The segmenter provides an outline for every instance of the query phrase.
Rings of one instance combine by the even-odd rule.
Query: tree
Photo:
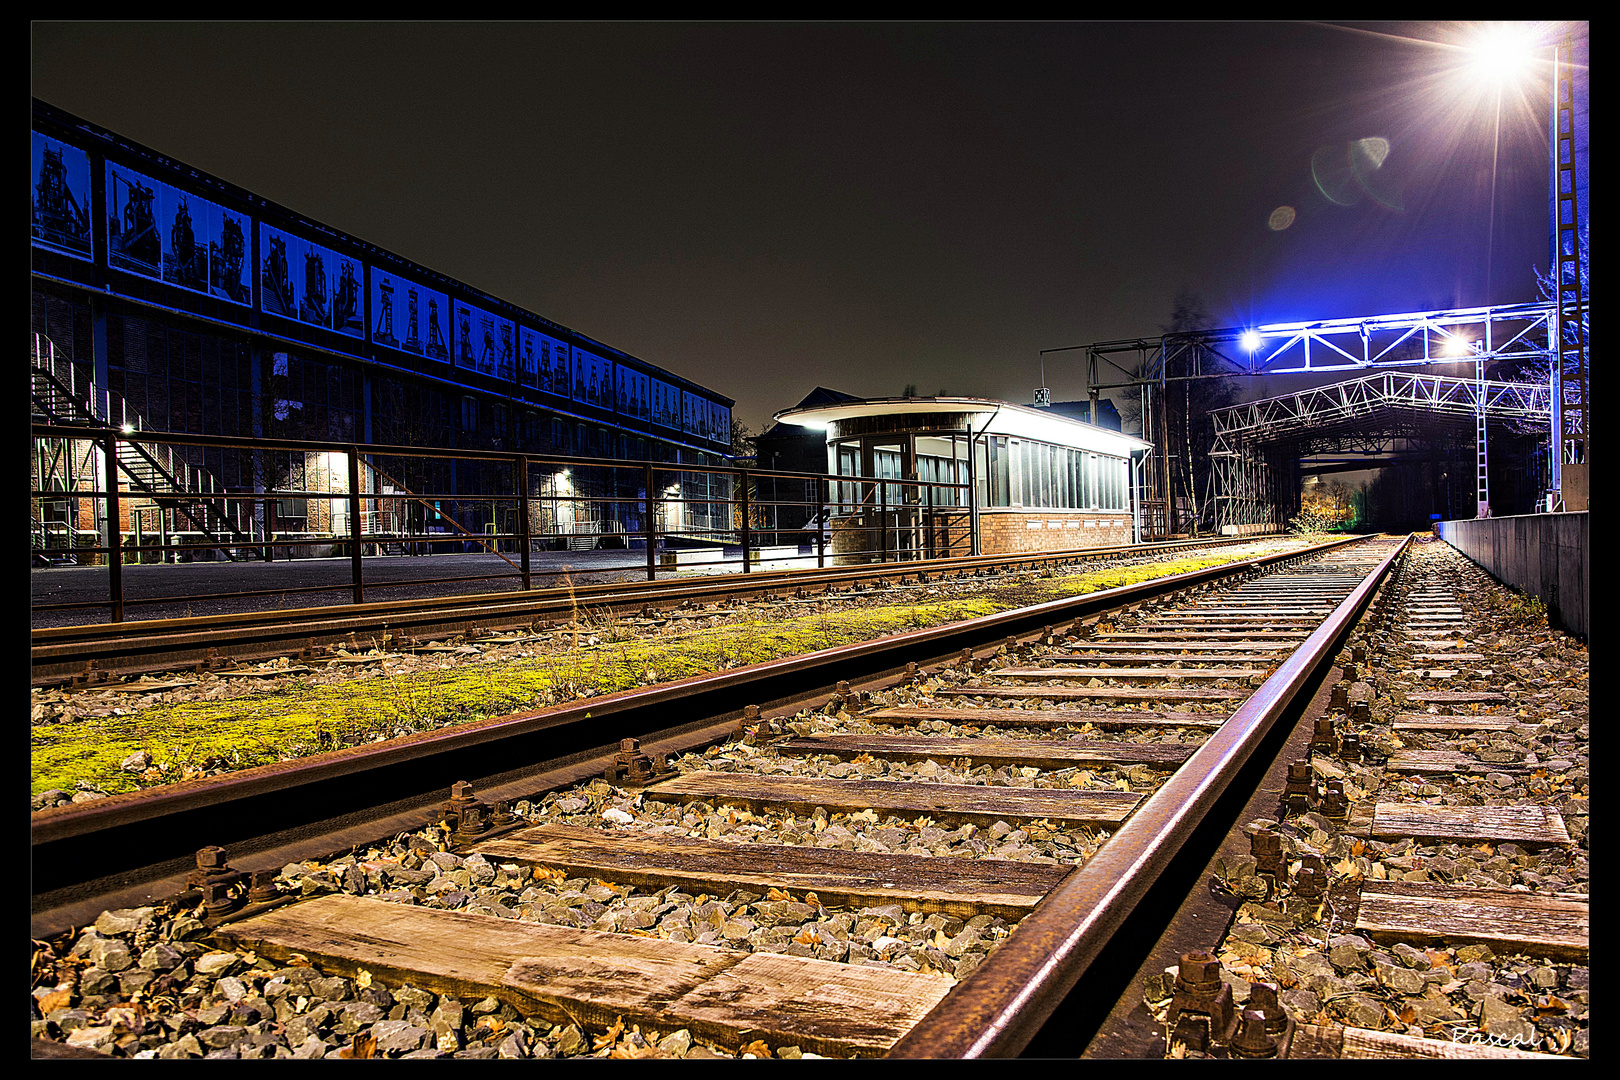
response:
[[[731,457],[752,458],[757,454],[757,442],[759,434],[744,422],[733,416],[731,426]]]
[[[1191,378],[1226,373],[1227,364],[1199,344],[1178,338],[1214,327],[1199,295],[1183,288],[1174,299],[1169,322],[1160,328],[1165,337],[1164,429],[1156,434],[1165,444],[1170,466],[1170,497],[1191,508],[1193,532],[1207,519],[1213,524],[1211,451],[1214,444],[1214,428],[1210,413],[1235,403],[1239,395],[1237,384],[1226,378]]]

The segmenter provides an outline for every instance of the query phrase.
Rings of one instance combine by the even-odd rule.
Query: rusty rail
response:
[[[968,1058],[1016,1056],[1028,1044],[1144,896],[1275,723],[1316,678],[1411,538],[1396,547],[1251,697],[1189,759],[1084,866],[1075,870],[1021,923],[1012,935],[890,1051],[891,1058]]]
[[[173,892],[197,848],[219,844],[244,863],[283,863],[299,856],[326,857],[333,850],[375,841],[421,823],[422,813],[439,805],[451,781],[468,780],[490,798],[516,800],[595,774],[617,757],[619,739],[633,737],[662,753],[695,749],[725,739],[749,705],[783,709],[826,697],[839,681],[875,683],[917,665],[1039,631],[1047,625],[1091,615],[1354,542],[1342,539],[1316,548],[1287,552],[822,651],[538,711],[163,787],[35,812],[31,819],[36,937],[110,906],[132,906]]]
[[[31,636],[32,684],[51,685],[81,674],[92,661],[103,673],[129,673],[194,664],[215,652],[222,657],[243,660],[281,655],[309,644],[330,644],[354,635],[370,639],[385,630],[395,637],[456,632],[471,626],[518,626],[540,619],[568,617],[578,610],[672,606],[687,601],[732,599],[776,590],[873,581],[919,574],[932,576],[1020,566],[1040,566],[1086,559],[1152,554],[1254,542],[1248,537],[994,556],[970,556],[910,563],[764,572],[678,581],[612,583],[537,590],[524,594],[495,593],[208,616],[197,616],[116,624],[99,623],[36,629]]]

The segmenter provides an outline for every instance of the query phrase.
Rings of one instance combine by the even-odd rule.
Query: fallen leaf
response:
[[[770,901],[782,901],[791,902],[793,898],[791,894],[779,888],[773,887],[769,887],[765,898]]]
[[[593,1050],[600,1050],[613,1044],[624,1033],[624,1023],[622,1017],[617,1017],[613,1026],[602,1035],[593,1038]]]
[[[73,991],[69,989],[61,989],[46,995],[37,1002],[41,1015],[47,1015],[54,1010],[68,1007],[71,1003]]]
[[[355,981],[357,986],[362,989],[370,988],[372,982],[372,977],[370,972],[362,968],[358,974]]]
[[[340,1050],[336,1056],[347,1059],[369,1059],[375,1056],[376,1039],[368,1033],[362,1032],[354,1035],[351,1045]]]
[[[768,1058],[772,1057],[769,1045],[763,1040],[756,1040],[744,1046],[739,1050],[739,1054],[752,1054],[758,1058]]]

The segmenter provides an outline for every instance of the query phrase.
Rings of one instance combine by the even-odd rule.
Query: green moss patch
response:
[[[993,588],[978,597],[890,603],[859,609],[740,621],[695,631],[573,647],[541,657],[456,664],[451,669],[376,675],[321,686],[293,680],[264,693],[153,706],[118,715],[39,724],[31,728],[31,792],[72,788],[78,780],[113,794],[222,769],[244,768],[693,676],[991,614],[1022,606],[1140,582],[1234,561],[1238,556],[1210,556],[1074,574],[1038,577],[1014,587]],[[121,763],[142,749],[152,756],[154,766],[141,776],[122,770]]]

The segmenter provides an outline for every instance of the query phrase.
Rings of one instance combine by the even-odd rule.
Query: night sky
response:
[[[818,384],[862,396],[944,392],[1031,401],[1042,349],[1161,333],[1179,291],[1195,293],[1218,326],[1535,300],[1534,268],[1547,264],[1547,78],[1497,96],[1464,78],[1466,24],[352,24],[33,24],[32,95],[274,201],[738,399],[735,415],[755,431]],[[1046,362],[1054,401],[1084,397],[1082,352]]]

